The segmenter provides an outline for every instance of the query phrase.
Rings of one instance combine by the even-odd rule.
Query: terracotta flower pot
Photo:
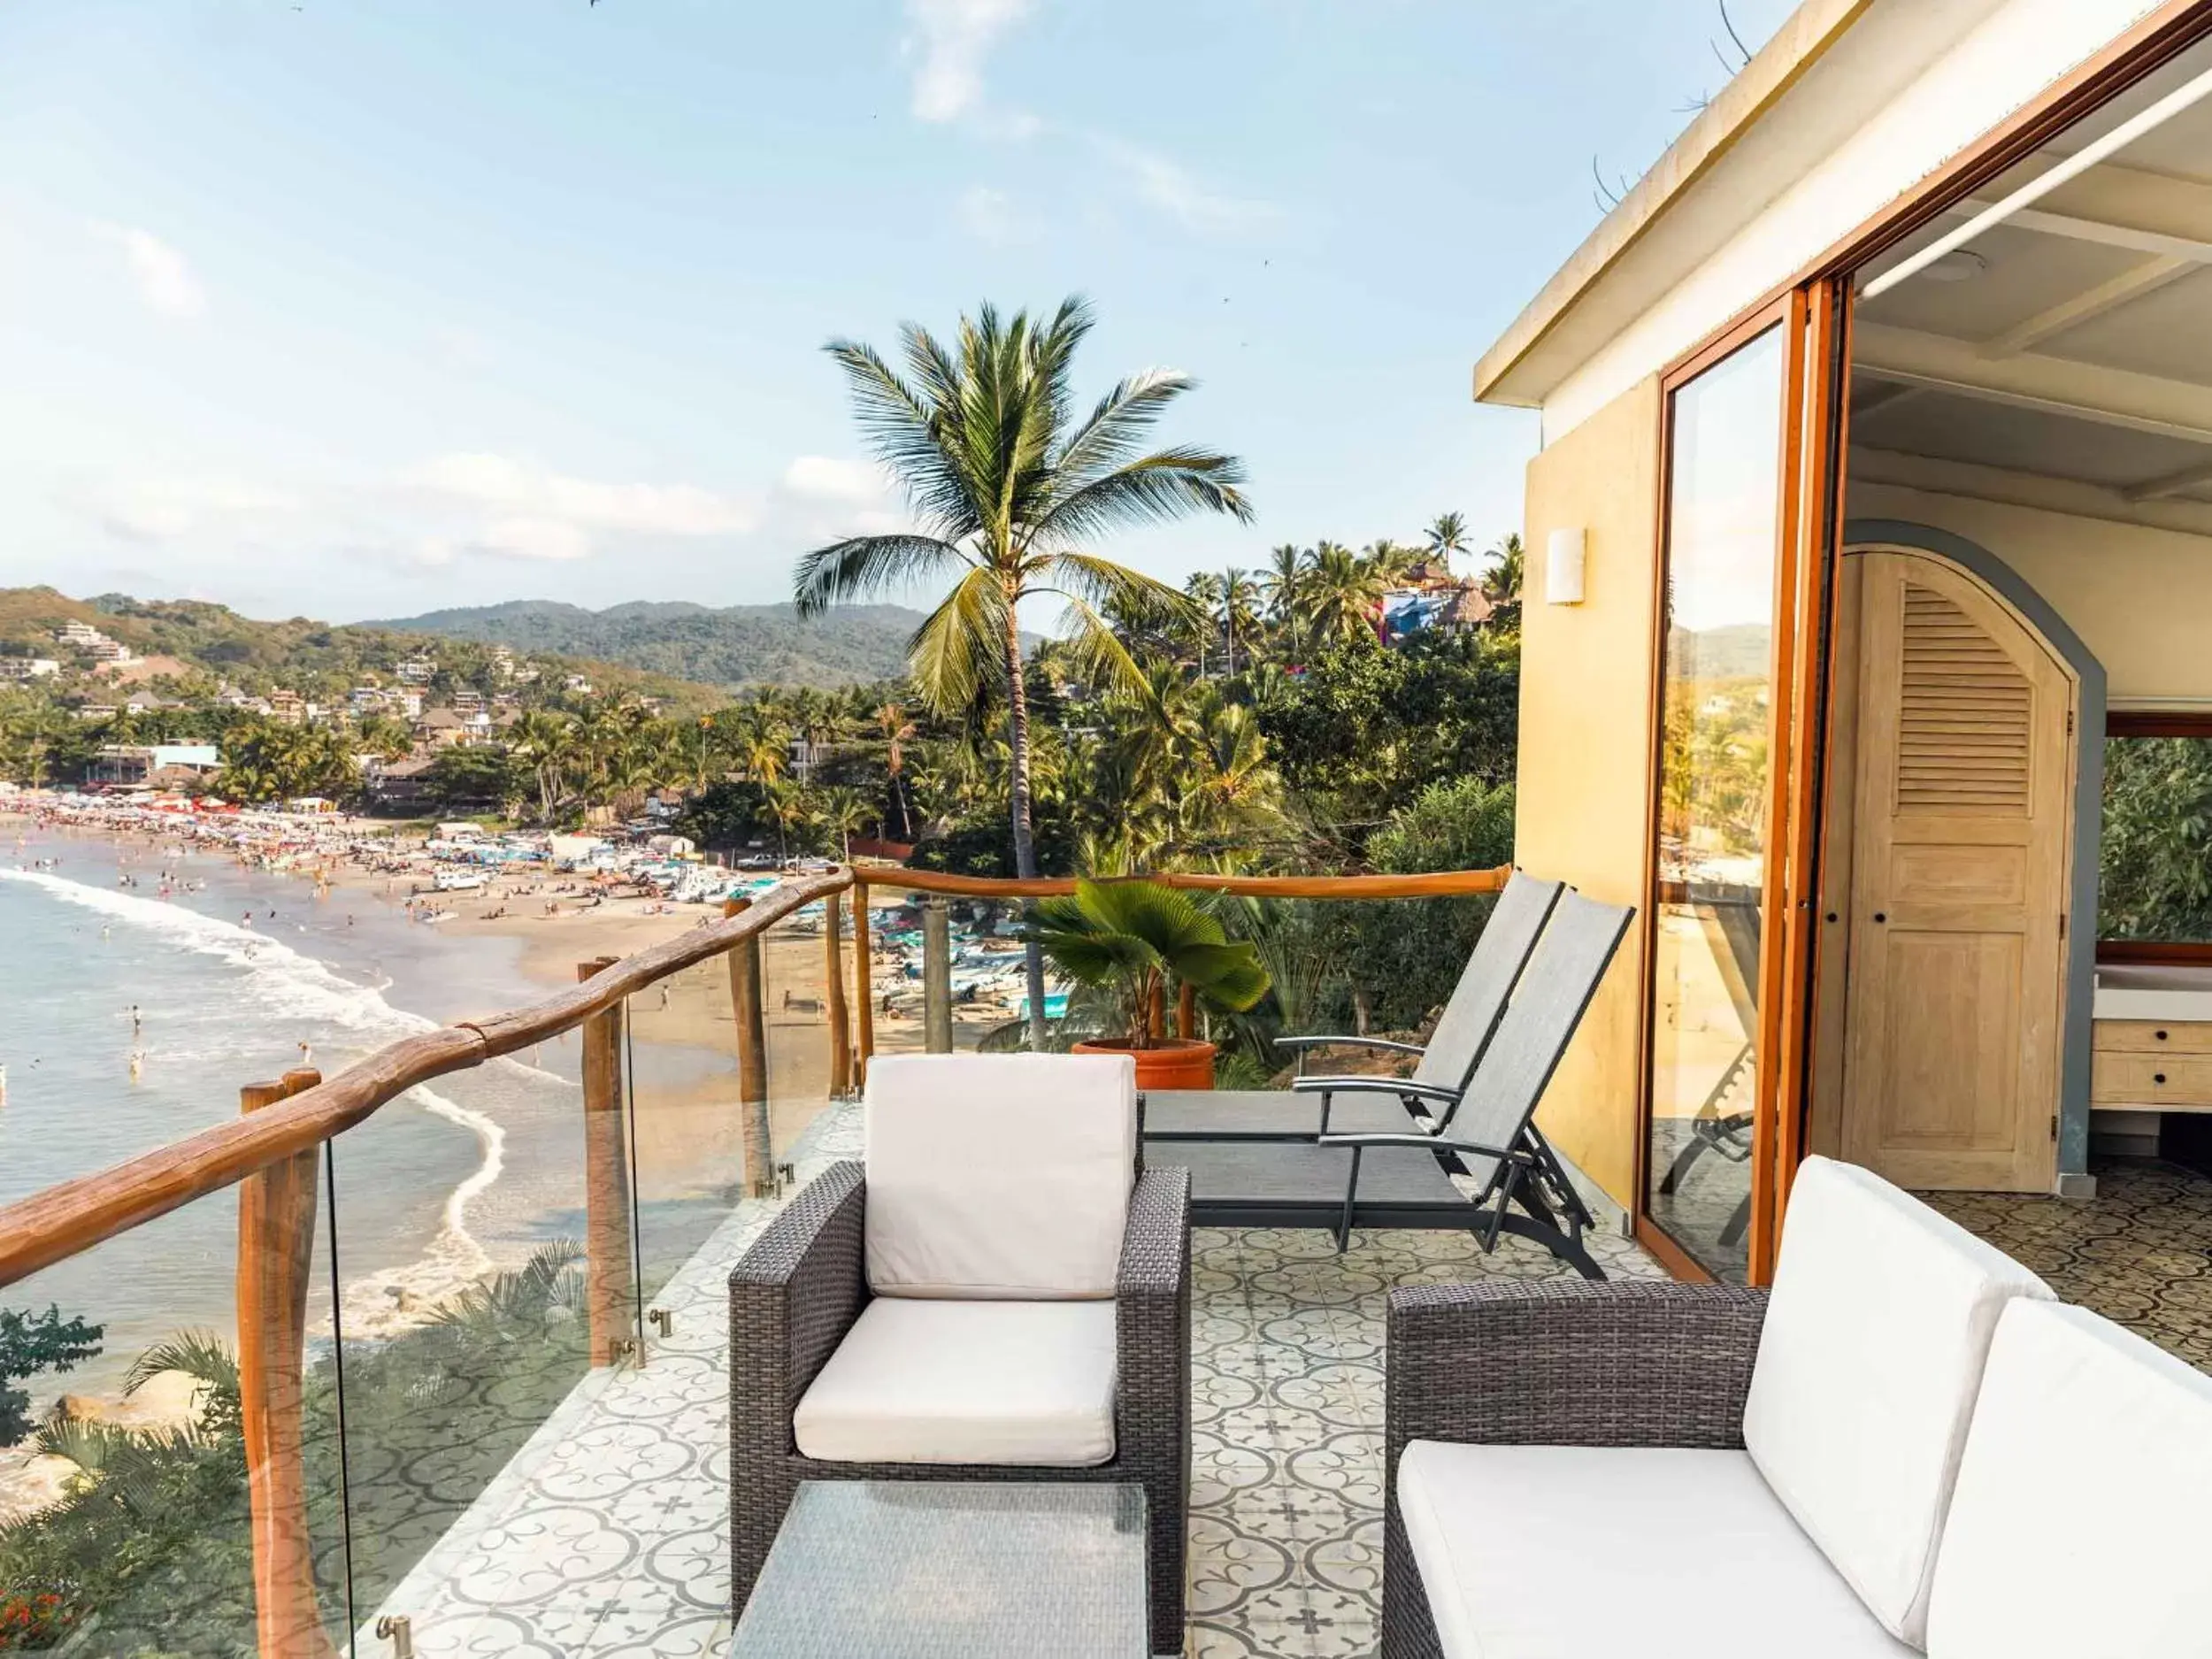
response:
[[[1162,1038],[1151,1048],[1135,1050],[1126,1041],[1107,1040],[1075,1042],[1071,1051],[1077,1054],[1129,1054],[1134,1058],[1138,1090],[1210,1089],[1213,1087],[1217,1044],[1191,1039]]]

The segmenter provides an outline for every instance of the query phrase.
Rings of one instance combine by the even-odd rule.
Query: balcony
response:
[[[786,883],[742,912],[631,959],[584,964],[577,987],[534,1008],[423,1033],[323,1081],[306,1072],[247,1092],[239,1121],[0,1210],[0,1274],[9,1306],[41,1309],[50,1297],[98,1321],[100,1286],[122,1274],[236,1271],[232,1325],[157,1348],[139,1394],[172,1402],[166,1417],[57,1414],[48,1430],[58,1504],[0,1525],[0,1599],[49,1622],[31,1645],[76,1653],[626,1655],[719,1655],[730,1638],[728,1275],[747,1246],[814,1174],[861,1151],[854,1074],[872,1053],[972,1045],[982,1027],[964,1020],[938,900],[921,906],[922,972],[913,995],[879,967],[880,928],[843,936],[842,918],[881,909],[849,871]],[[1204,1655],[1363,1655],[1375,1651],[1382,1541],[1383,1302],[1399,1286],[1572,1274],[1538,1243],[1507,1235],[1487,1254],[1470,1232],[1355,1228],[1343,1252],[1325,1229],[1199,1227],[1194,1232],[1187,1652]],[[422,1220],[362,1202],[365,1177],[402,1154],[380,1109],[445,1076],[502,1067],[572,1118],[572,1164],[528,1172],[564,1224],[505,1260],[453,1248],[441,1285],[392,1271]],[[1947,1196],[1942,1205],[2077,1299],[2212,1367],[2212,1313],[2200,1295],[2212,1183],[2147,1164],[2106,1170],[2098,1201]],[[656,1051],[655,1025],[684,1008],[715,1010],[716,1048]],[[1635,1245],[1601,1229],[1586,1242],[1609,1279],[1663,1276]],[[172,1332],[111,1333],[151,1349]]]

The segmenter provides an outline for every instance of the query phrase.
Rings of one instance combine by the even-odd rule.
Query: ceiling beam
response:
[[[1887,485],[2031,510],[2212,538],[2212,503],[2170,500],[2133,502],[2122,493],[2097,485],[1977,464],[1854,445],[1847,459],[1848,485]]]
[[[2016,211],[2003,221],[2008,227],[2151,254],[2185,257],[2199,264],[2212,264],[2212,185],[2108,162],[2056,188],[2042,200]],[[1991,207],[1993,199],[1976,199],[1959,204],[1950,211],[1957,217],[1970,217]],[[2053,154],[2023,165],[2022,174],[2046,173],[2062,158]]]
[[[2143,296],[2200,267],[2193,260],[2173,255],[2155,256],[2084,292],[2074,296],[2024,319],[1980,348],[1985,357],[2006,357],[2019,354],[2049,339]]]
[[[1897,380],[1886,381],[1858,395],[1854,401],[1851,412],[1854,421],[1862,421],[1885,410],[1890,409],[1929,388],[1915,381]]]
[[[2193,489],[2212,484],[2212,461],[2202,465],[2182,469],[2131,488],[2123,493],[2130,503],[2140,503],[2169,498]]]
[[[2212,446],[2212,388],[2069,359],[2024,352],[2007,357],[1988,357],[1976,343],[1932,334],[1861,320],[1854,329],[1854,366],[1885,380],[1903,380],[1992,401]]]
[[[2212,240],[2031,207],[2018,211],[2005,221],[2006,226],[2072,240],[2182,259],[2194,265],[2212,265]]]

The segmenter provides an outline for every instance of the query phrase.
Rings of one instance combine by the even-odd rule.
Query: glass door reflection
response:
[[[1779,323],[1671,394],[1654,871],[1644,1207],[1647,1217],[1699,1266],[1718,1279],[1743,1283],[1747,1274],[1761,1079],[1759,1001],[1762,906],[1769,871],[1768,835],[1786,331]]]

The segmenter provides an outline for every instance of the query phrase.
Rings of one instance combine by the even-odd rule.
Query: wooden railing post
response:
[[[925,1050],[931,1053],[949,1053],[953,1048],[950,990],[950,947],[949,911],[944,899],[933,895],[924,898],[922,911]]]
[[[772,1195],[774,1187],[764,1019],[763,1006],[763,967],[759,937],[757,933],[740,940],[728,953],[733,1018],[735,1023],[745,1177],[755,1197]],[[735,917],[749,907],[749,901],[741,898],[726,901],[725,916]]]
[[[829,1094],[833,1100],[849,1094],[851,1084],[850,1024],[847,1000],[841,935],[841,895],[833,892],[825,898],[826,1002],[829,1050]]]
[[[242,1434],[248,1473],[258,1652],[265,1659],[328,1659],[335,1651],[322,1626],[313,1578],[303,1440],[304,1332],[318,1202],[317,1151],[309,1148],[247,1175],[240,1184],[237,1285],[238,1356]],[[242,1112],[252,1113],[320,1083],[319,1072],[304,1070],[288,1072],[280,1081],[242,1088]]]
[[[586,1237],[586,1284],[590,1365],[610,1365],[624,1353],[637,1353],[630,1189],[621,1110],[621,1056],[626,1004],[619,1002],[585,1018],[581,1025],[581,1076],[585,1124]],[[615,965],[618,958],[604,956],[576,965],[580,983]]]
[[[853,909],[855,940],[854,980],[856,1019],[857,1051],[852,1082],[856,1088],[864,1087],[874,1044],[872,956],[872,925],[868,884],[856,881],[853,889]]]

